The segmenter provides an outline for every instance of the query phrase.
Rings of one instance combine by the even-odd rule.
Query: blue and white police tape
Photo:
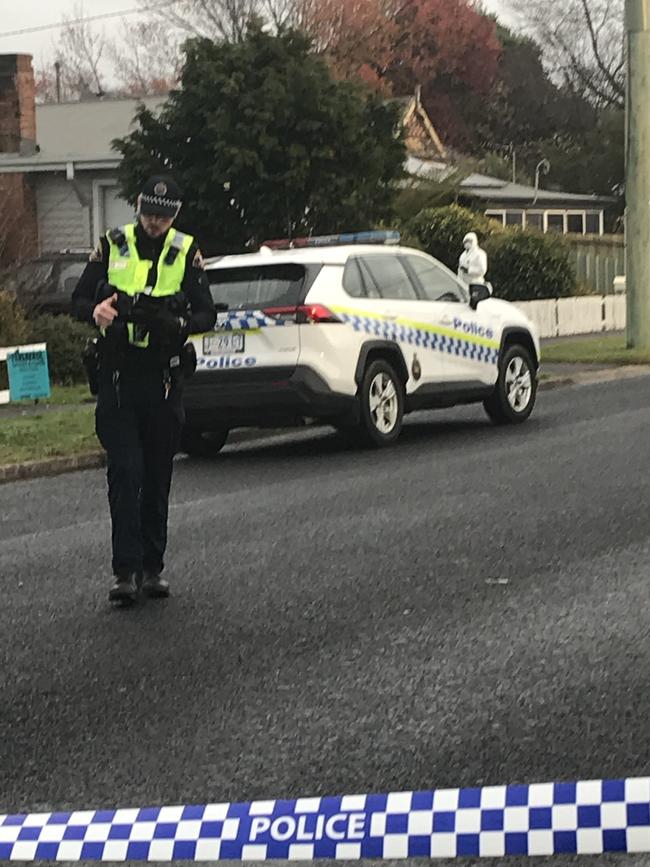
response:
[[[481,857],[650,852],[650,777],[602,781],[519,785],[366,795],[182,806],[0,816],[0,860],[142,860],[148,861],[193,860],[249,860],[376,859]]]

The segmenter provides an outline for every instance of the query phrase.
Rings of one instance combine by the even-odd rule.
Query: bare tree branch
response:
[[[624,88],[621,83],[612,75],[611,71],[612,59],[608,67],[603,58],[598,38],[598,33],[594,27],[589,2],[589,0],[581,0],[582,7],[589,34],[593,56],[599,69],[609,84],[613,93],[617,94],[621,97],[624,97]],[[599,30],[603,28],[607,22],[607,15],[604,15]],[[606,12],[611,13],[611,3],[606,3]]]
[[[176,83],[180,75],[183,60],[180,47],[182,35],[167,22],[158,18],[150,17],[134,24],[117,39],[109,41],[107,51],[113,63],[119,88],[124,93],[132,96],[159,95],[167,93]]]
[[[78,0],[73,7],[72,15],[63,15],[64,26],[61,32],[60,43],[60,57],[64,76],[70,87],[77,89],[82,96],[104,94],[104,71],[102,67],[102,58],[106,45],[103,31],[96,30],[87,22],[73,24],[71,20],[84,18],[84,8],[82,0]]]
[[[597,104],[622,108],[625,98],[625,76],[623,10],[624,0],[509,0],[509,7],[517,16],[525,31],[532,35],[542,47],[546,61],[552,72],[564,77],[573,89],[584,94]]]

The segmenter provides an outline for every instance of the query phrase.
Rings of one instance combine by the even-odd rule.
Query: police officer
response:
[[[168,505],[174,455],[178,448],[184,415],[182,389],[189,354],[185,345],[188,335],[212,329],[216,317],[201,254],[192,237],[171,228],[183,204],[180,190],[171,177],[155,176],[146,182],[137,201],[137,222],[108,231],[93,252],[72,296],[75,317],[99,327],[97,387],[96,434],[107,454],[108,495],[112,525],[112,563],[114,583],[109,592],[109,600],[126,605],[136,601],[139,590],[153,599],[169,596],[169,584],[162,576],[167,539]],[[146,315],[138,317],[135,312],[146,303]]]

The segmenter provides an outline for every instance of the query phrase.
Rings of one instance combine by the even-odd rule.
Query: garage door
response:
[[[120,197],[117,185],[113,186],[103,186],[99,187],[100,197],[100,206],[99,210],[100,218],[100,224],[97,228],[96,234],[103,235],[107,230],[133,221],[134,217],[134,209],[130,204]]]

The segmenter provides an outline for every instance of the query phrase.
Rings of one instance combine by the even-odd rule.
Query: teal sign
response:
[[[11,401],[26,400],[33,400],[50,397],[51,393],[47,354],[47,350],[23,351],[18,350],[8,355],[7,360]]]

